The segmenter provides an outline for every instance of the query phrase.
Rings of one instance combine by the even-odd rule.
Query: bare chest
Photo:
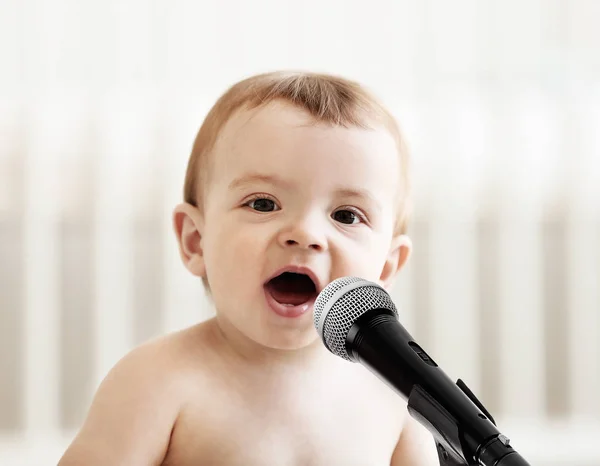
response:
[[[378,383],[349,386],[345,384],[332,392],[306,391],[294,391],[287,394],[254,393],[250,391],[223,391],[213,396],[210,402],[189,403],[182,413],[174,429],[164,466],[211,465],[247,466],[262,465],[317,466],[388,465],[399,436],[405,410],[391,391]]]

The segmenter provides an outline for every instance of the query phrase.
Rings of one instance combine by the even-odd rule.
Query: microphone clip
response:
[[[430,431],[434,437],[439,460],[441,466],[468,466],[477,464],[466,460],[461,443],[461,438],[458,422],[453,416],[426,391],[419,385],[415,385],[411,391],[408,400],[408,410],[411,416]]]

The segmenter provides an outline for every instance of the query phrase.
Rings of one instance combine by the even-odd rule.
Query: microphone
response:
[[[435,362],[415,341],[399,321],[396,308],[389,295],[381,286],[358,277],[343,277],[333,281],[321,291],[314,304],[314,324],[325,346],[331,353],[349,361],[362,364],[407,400],[409,413],[434,435],[441,466],[530,466],[511,446],[508,438],[499,432],[492,417],[481,403],[460,379],[455,384]]]

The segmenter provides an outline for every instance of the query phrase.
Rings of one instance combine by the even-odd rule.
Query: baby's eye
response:
[[[279,209],[275,202],[268,198],[261,197],[253,199],[245,204],[254,210],[261,212],[271,212]]]
[[[361,216],[356,212],[346,209],[341,209],[333,213],[332,218],[337,221],[344,224],[353,224],[361,222],[362,220]]]

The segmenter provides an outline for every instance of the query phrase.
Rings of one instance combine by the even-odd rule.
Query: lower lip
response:
[[[280,303],[275,300],[269,291],[265,287],[265,294],[267,302],[269,306],[274,312],[280,316],[288,318],[293,318],[298,317],[305,314],[313,306],[315,299],[313,298],[306,302],[302,304],[294,306],[288,306]]]

